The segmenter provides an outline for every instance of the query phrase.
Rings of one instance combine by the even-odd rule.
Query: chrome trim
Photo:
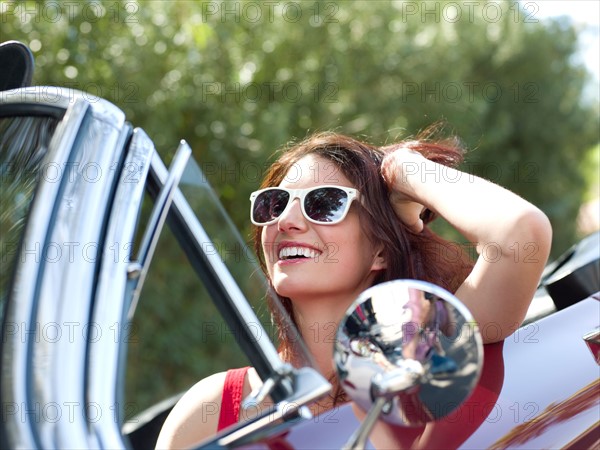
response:
[[[369,413],[344,446],[345,450],[365,448],[367,438],[378,418],[390,424],[410,427],[422,426],[446,417],[467,400],[476,388],[483,368],[483,344],[476,322],[467,308],[453,294],[431,283],[409,279],[399,279],[378,284],[362,292],[347,311],[337,330],[334,354],[334,360],[339,382],[351,401]]]
[[[94,117],[102,121],[118,124],[124,123],[125,119],[125,115],[121,110],[111,103],[103,99],[84,92],[68,88],[49,86],[35,86],[26,88],[4,91],[0,91],[0,104],[20,104],[49,106],[66,110],[75,104],[81,102],[92,106],[94,113]]]
[[[251,307],[224,263],[216,252],[204,252],[205,246],[198,246],[203,251],[203,256],[215,273],[219,281],[226,290],[239,318],[247,324],[252,323],[253,334],[260,337],[254,341],[260,349],[260,354],[268,365],[271,373],[266,375],[258,369],[262,379],[270,378],[272,374],[283,374],[287,372],[287,365],[279,357],[278,353]],[[211,243],[211,239],[207,234],[190,206],[181,192],[178,188],[174,195],[172,209],[175,215],[179,214],[183,223],[187,226],[196,243]],[[162,187],[167,179],[168,172],[162,160],[156,155],[152,161],[150,175],[156,177]],[[250,359],[254,355],[248,355]]]
[[[125,317],[129,300],[126,295],[127,291],[127,269],[129,264],[138,217],[138,212],[141,207],[150,160],[155,150],[153,143],[143,130],[138,128],[134,130],[125,161],[119,175],[117,188],[113,202],[102,252],[102,259],[95,296],[99,301],[95,302],[92,321],[107,331],[96,341],[89,344],[89,377],[87,391],[89,402],[100,405],[101,410],[111,412],[101,416],[99,420],[90,424],[91,431],[97,438],[101,448],[126,448],[120,426],[124,420],[122,416],[124,408],[122,391],[124,384],[124,375],[129,327]]]
[[[596,363],[600,365],[600,325],[593,330],[587,333],[582,337],[590,351]]]
[[[217,436],[203,445],[210,447],[214,445],[239,445],[248,441],[278,425],[279,419],[304,416],[305,405],[330,392],[332,386],[315,370],[307,367],[296,370],[281,360],[273,344],[225,264],[217,253],[204,251],[207,245],[193,245],[212,243],[210,238],[182,193],[178,188],[174,195],[170,218],[172,229],[176,236],[188,240],[188,250],[192,255],[192,259],[202,259],[201,270],[215,274],[199,273],[202,278],[206,277],[209,281],[206,287],[217,291],[212,298],[227,304],[225,308],[227,314],[222,314],[230,326],[239,324],[248,328],[250,323],[254,329],[254,335],[261,337],[252,339],[253,345],[248,342],[239,342],[262,379],[267,385],[270,379],[278,391],[271,394],[277,403],[273,409],[251,422],[247,422],[239,429],[228,430],[224,436]],[[167,168],[155,153],[152,160],[149,176],[150,189],[155,191],[163,186],[168,176]],[[219,287],[209,286],[210,282],[220,283]],[[249,350],[243,346],[253,348]]]
[[[65,415],[68,411],[63,408],[72,407],[72,420],[65,420],[55,423],[50,420],[42,421],[37,425],[43,447],[54,446],[60,448],[76,448],[95,447],[99,445],[96,436],[89,433],[89,425],[103,415],[110,413],[89,402],[86,396],[88,344],[107,332],[91,321],[97,271],[101,258],[100,247],[103,243],[106,217],[114,192],[115,169],[119,166],[123,149],[129,130],[123,121],[116,123],[112,117],[107,117],[102,109],[96,114],[96,104],[90,104],[90,112],[83,121],[68,163],[95,168],[89,173],[76,170],[62,181],[60,196],[56,202],[52,228],[47,242],[60,244],[75,243],[73,254],[56,262],[48,261],[41,279],[39,296],[45,301],[40,302],[36,320],[41,324],[55,323],[64,328],[70,324],[73,328],[72,339],[65,336],[50,345],[42,339],[40,345],[34,346],[33,361],[52,361],[33,367],[32,375],[35,380],[36,400],[43,404],[58,404]]]
[[[214,439],[201,445],[200,448],[212,448],[215,442],[221,447],[235,447],[252,443],[257,441],[274,428],[280,425],[280,421],[290,417],[296,417],[296,419],[312,418],[309,410],[304,406],[316,400],[330,391],[331,385],[322,378],[314,369],[305,367],[295,371],[294,393],[288,398],[278,403],[267,413],[252,421],[244,422],[239,428],[228,430],[224,436],[218,436]],[[298,420],[291,420],[288,426],[294,424]]]
[[[23,408],[30,404],[31,385],[30,360],[33,345],[32,334],[19,332],[29,330],[34,319],[38,301],[38,278],[41,272],[41,264],[37,257],[27,259],[25,251],[33,245],[44,243],[53,224],[48,222],[52,215],[60,190],[60,183],[40,183],[37,188],[30,212],[21,250],[21,264],[18,265],[8,304],[5,323],[14,325],[17,331],[15,336],[3,336],[3,344],[2,399],[5,404],[13,403],[19,408]],[[43,164],[64,164],[68,159],[80,126],[89,106],[86,102],[77,101],[68,108],[63,120],[59,123],[50,143],[47,155]],[[20,420],[19,416],[7,416],[5,424],[9,440],[25,448],[35,448],[39,439],[30,421]],[[4,96],[0,96],[0,101],[5,102]]]
[[[135,311],[144,282],[161,232],[171,205],[174,193],[177,188],[191,154],[191,149],[185,141],[181,141],[176,153],[170,166],[168,176],[155,202],[153,210],[142,239],[136,260],[134,264],[140,264],[139,275],[130,282],[135,283],[134,291],[127,318],[131,320]]]
[[[51,181],[44,179],[39,182],[28,220],[21,252],[21,260],[13,284],[5,322],[34,331],[30,334],[20,333],[3,343],[4,367],[10,367],[11,373],[2,372],[3,402],[11,401],[34,414],[25,420],[20,414],[7,418],[5,425],[11,445],[22,448],[53,447],[94,447],[100,445],[96,437],[90,434],[88,426],[95,412],[85,396],[87,346],[94,324],[90,322],[94,283],[99,262],[97,247],[102,240],[106,209],[113,193],[115,174],[111,172],[120,163],[123,146],[130,129],[122,112],[102,99],[92,103],[76,92],[57,88],[45,88],[57,95],[54,102],[39,97],[44,88],[36,88],[2,92],[1,105],[26,103],[67,109],[52,139],[44,163],[62,170],[60,178]],[[89,250],[84,254],[81,248],[87,245]]]
[[[367,415],[361,424],[352,434],[346,443],[342,448],[342,450],[364,450],[367,444],[368,438],[376,423],[385,407],[391,403],[390,399],[383,397],[377,397],[374,401],[372,408],[369,410]]]
[[[124,145],[131,131],[123,113],[101,98],[92,104],[80,93],[59,88],[38,88],[2,92],[0,105],[22,105],[26,113],[30,104],[66,109],[50,143],[45,163],[69,169],[69,173],[54,182],[43,180],[39,183],[29,216],[19,265],[9,298],[5,322],[34,331],[4,336],[3,349],[2,400],[33,411],[38,408],[38,417],[22,419],[23,411],[11,416],[4,423],[11,446],[27,448],[50,447],[67,448],[127,448],[120,431],[126,346],[114,342],[115,323],[122,333],[134,278],[129,277],[130,256],[111,261],[113,240],[133,238],[147,176],[152,173],[153,184],[165,184],[168,174],[150,139],[140,129],[136,132],[127,158],[123,161]],[[302,405],[329,392],[331,386],[313,369],[290,370],[290,366],[282,361],[267,334],[262,329],[260,342],[253,343],[248,356],[260,362],[261,374],[278,377],[276,398],[286,397],[278,404],[286,417],[291,411],[304,412]],[[204,254],[217,280],[225,288],[238,317],[255,332],[259,321],[218,254]],[[171,211],[198,243],[211,242],[180,190],[175,189]],[[121,186],[117,177],[125,172],[128,162],[139,163],[141,173],[133,186]],[[91,183],[78,168],[91,163],[102,175]],[[62,258],[48,252],[49,243],[63,249]],[[49,92],[56,96],[56,101],[50,102],[39,93]],[[41,248],[46,250],[34,257],[26,249]],[[55,334],[49,337],[43,334],[49,325]],[[49,412],[55,417],[39,417]],[[59,413],[63,420],[54,420]]]

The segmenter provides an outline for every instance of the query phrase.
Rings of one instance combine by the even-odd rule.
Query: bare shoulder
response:
[[[221,372],[203,379],[190,388],[177,403],[165,421],[157,442],[156,449],[187,448],[216,433],[218,422],[222,395],[226,372]]]

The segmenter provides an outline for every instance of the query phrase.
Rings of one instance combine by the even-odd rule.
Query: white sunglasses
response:
[[[299,198],[303,215],[310,222],[323,225],[332,225],[341,222],[346,216],[353,200],[358,198],[359,194],[357,189],[340,186],[325,185],[304,189],[290,189],[278,187],[271,187],[253,192],[250,197],[251,205],[251,220],[254,225],[265,226],[276,222],[279,218],[289,207],[295,198]]]

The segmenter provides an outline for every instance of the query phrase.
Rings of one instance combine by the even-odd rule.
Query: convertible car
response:
[[[330,392],[331,386],[310,364],[294,368],[279,358],[276,341],[248,300],[247,278],[238,271],[239,261],[228,261],[216,250],[219,238],[211,231],[230,227],[187,142],[180,142],[167,168],[145,131],[130,124],[121,110],[104,100],[72,90],[46,86],[31,87],[32,57],[26,47],[14,42],[0,45],[0,183],[0,298],[2,330],[0,373],[2,408],[0,448],[135,448],[153,448],[163,421],[179,396],[175,395],[128,417],[125,387],[130,341],[127,337],[137,310],[145,305],[144,284],[161,277],[151,268],[169,266],[159,255],[160,241],[168,233],[180,247],[189,268],[210,298],[238,348],[263,381],[263,388],[243,403],[250,406],[269,394],[274,406],[197,444],[198,448],[326,449],[351,448],[600,448],[600,353],[599,234],[588,237],[547,268],[525,322],[501,343],[482,346],[479,331],[468,311],[455,297],[435,286],[414,280],[400,280],[370,288],[353,304],[335,335],[335,365],[350,402],[313,418],[307,406]],[[427,319],[414,324],[401,321],[405,309],[425,311]],[[253,271],[253,288],[265,288]]]

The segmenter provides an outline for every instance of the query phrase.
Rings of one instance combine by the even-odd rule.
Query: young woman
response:
[[[313,406],[313,412],[318,414],[345,400],[337,385],[332,363],[331,328],[340,322],[346,310],[363,290],[377,283],[399,278],[415,278],[433,282],[453,292],[470,310],[482,330],[494,329],[493,335],[482,334],[485,343],[501,340],[513,332],[524,317],[549,254],[551,238],[550,222],[541,211],[520,197],[490,182],[452,168],[462,160],[462,149],[456,139],[433,141],[426,137],[383,147],[377,147],[333,132],[315,135],[285,151],[270,169],[259,191],[252,194],[251,218],[255,226],[255,245],[261,264],[274,290],[295,323],[322,374],[333,382],[337,394]],[[215,374],[199,382],[183,396],[166,421],[157,444],[158,448],[186,447],[245,417],[239,413],[239,402],[262,383],[253,368]],[[473,265],[465,255],[430,231],[426,224],[438,215],[443,217],[474,245],[479,255]],[[283,342],[280,351],[283,359],[294,364],[293,346],[282,334]],[[525,249],[529,250],[527,259],[519,258]]]

